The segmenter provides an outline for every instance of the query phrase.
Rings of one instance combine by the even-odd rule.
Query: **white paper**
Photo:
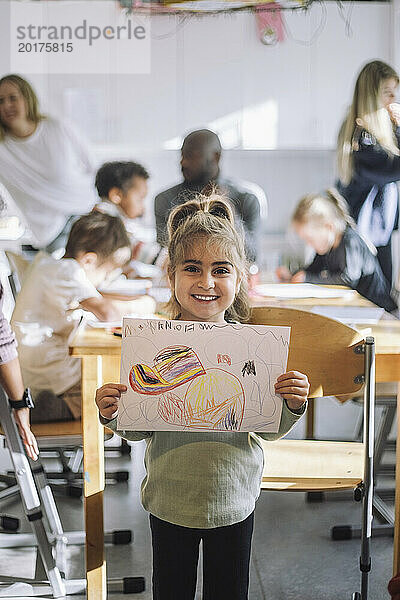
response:
[[[111,321],[100,321],[96,319],[89,319],[85,320],[85,325],[86,325],[92,328],[101,329],[108,329],[122,326],[122,316],[119,320]],[[129,316],[132,318],[151,319],[156,320],[160,318],[154,314],[150,313],[142,315],[135,313],[131,313]],[[91,315],[93,313],[88,313]]]
[[[155,265],[151,264],[144,263],[137,260],[131,260],[129,264],[135,271],[137,276],[142,278],[159,279],[162,277],[163,273],[161,269]]]
[[[336,298],[349,299],[357,293],[354,290],[337,287],[331,287],[320,285],[307,283],[299,284],[289,284],[261,284],[255,287],[255,293],[259,295],[286,299],[307,298]]]
[[[152,284],[150,280],[134,279],[132,280],[124,278],[120,278],[98,288],[102,292],[112,294],[127,296],[132,296],[143,295],[147,293]]]
[[[160,303],[164,303],[168,302],[171,296],[171,289],[167,287],[154,287],[149,290],[148,294],[153,297],[156,301]]]
[[[119,403],[118,428],[127,430],[232,431],[278,431],[282,408],[282,398],[274,393],[274,384],[278,376],[286,370],[290,332],[290,328],[222,323],[210,323],[124,318],[121,359],[121,380],[128,388],[127,393],[123,394]]]
[[[384,309],[379,307],[368,307],[346,306],[321,306],[317,305],[312,308],[312,312],[334,319],[346,324],[360,323],[365,324],[376,324],[381,318],[384,312]]]

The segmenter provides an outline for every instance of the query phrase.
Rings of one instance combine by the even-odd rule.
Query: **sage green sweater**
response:
[[[147,446],[145,456],[146,475],[141,486],[141,497],[144,508],[156,517],[171,523],[192,528],[213,528],[230,525],[242,521],[252,513],[259,494],[265,456],[259,439],[275,440],[285,435],[305,412],[306,405],[300,414],[296,414],[290,410],[284,401],[279,431],[277,433],[217,432],[184,432],[176,431],[140,432],[117,430],[117,420],[106,421],[100,417],[100,420],[121,437],[133,441],[146,440]]]

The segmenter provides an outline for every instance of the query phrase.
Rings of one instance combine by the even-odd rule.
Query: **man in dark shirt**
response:
[[[247,184],[220,177],[219,163],[222,150],[220,140],[214,132],[207,130],[199,130],[191,133],[184,139],[181,151],[181,169],[184,181],[177,185],[164,191],[156,196],[154,205],[157,233],[157,242],[161,245],[166,246],[168,241],[166,227],[169,214],[173,207],[193,198],[199,192],[207,194],[215,187],[216,191],[227,197],[231,202],[238,218],[243,226],[247,253],[249,261],[255,263],[257,259],[260,228],[260,203],[266,204],[265,193],[253,183],[250,190]],[[253,185],[257,194],[253,193]]]

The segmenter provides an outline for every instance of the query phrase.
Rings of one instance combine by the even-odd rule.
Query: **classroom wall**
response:
[[[390,27],[391,7],[388,3],[355,2],[340,8],[336,2],[315,3],[309,11],[285,11],[286,40],[274,47],[262,45],[256,34],[255,16],[250,13],[192,18],[180,22],[177,17],[153,16],[151,23],[152,68],[149,75],[34,75],[30,77],[39,94],[44,109],[52,114],[57,113],[72,119],[93,143],[98,161],[110,157],[132,157],[145,162],[153,176],[152,193],[173,183],[179,178],[176,152],[165,148],[179,148],[180,137],[191,129],[208,126],[218,130],[227,148],[224,157],[224,171],[257,182],[264,188],[269,200],[270,210],[266,231],[272,233],[284,231],[292,208],[300,194],[331,184],[334,178],[332,152],[338,127],[350,98],[355,76],[361,65],[372,58],[391,59]],[[0,4],[0,73],[9,72],[7,25],[9,2],[3,0]]]

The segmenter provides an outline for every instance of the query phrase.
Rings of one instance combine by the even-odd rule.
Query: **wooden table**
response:
[[[103,429],[98,420],[97,408],[94,402],[95,389],[106,382],[119,381],[119,371],[121,339],[103,330],[86,327],[80,327],[70,346],[71,355],[82,358],[82,417],[84,464],[84,504],[86,539],[87,598],[91,600],[106,600],[106,567],[104,551],[103,509],[104,465]],[[374,335],[376,344],[376,380],[380,382],[399,381],[398,406],[400,415],[400,321],[392,320],[382,320],[377,324],[372,326],[359,323],[357,327],[367,335]],[[396,521],[394,543],[394,573],[400,572],[400,469],[398,469],[396,480],[396,496],[395,507]],[[295,303],[285,301],[285,305],[304,309],[311,308],[312,302],[301,303],[298,299]],[[397,454],[397,464],[400,464],[400,436],[398,433]],[[314,304],[321,304],[320,300],[314,300]],[[364,300],[359,298],[360,304],[365,304]]]
[[[97,329],[80,327],[70,346],[70,354],[82,358],[82,422],[84,465],[84,508],[86,539],[86,560],[87,598],[91,600],[106,600],[107,596],[106,581],[106,566],[104,548],[103,500],[104,482],[104,430],[98,419],[98,412],[94,400],[96,389],[106,382],[119,381],[119,370],[121,339],[103,330]]]

